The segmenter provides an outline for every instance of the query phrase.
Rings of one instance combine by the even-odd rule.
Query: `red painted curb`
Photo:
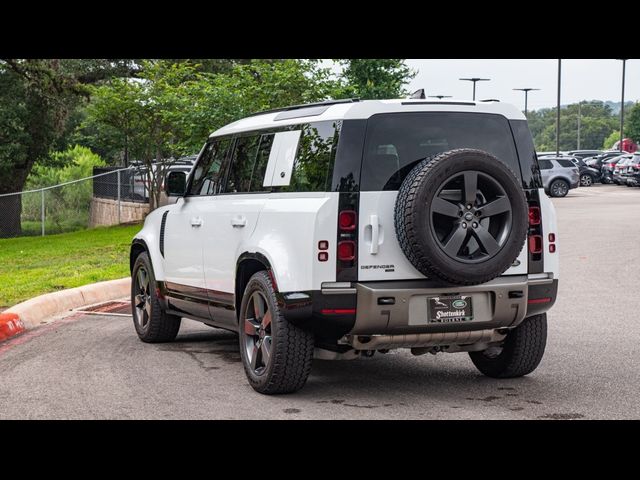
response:
[[[0,314],[0,341],[3,341],[13,337],[25,331],[25,328],[23,323],[17,315],[12,313],[4,314]]]

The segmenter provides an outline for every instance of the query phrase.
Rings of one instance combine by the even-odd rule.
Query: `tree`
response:
[[[619,141],[620,139],[619,131],[612,131],[610,135],[605,139],[603,143],[602,148],[606,150],[611,149],[614,147],[615,143]]]
[[[624,131],[626,137],[630,138],[637,143],[640,143],[640,103],[636,103],[634,106],[629,109],[625,119]]]
[[[198,152],[210,133],[220,127],[257,111],[328,98],[336,89],[337,81],[331,78],[328,70],[319,67],[316,61],[282,60],[253,60],[231,65],[228,71],[213,73],[201,70],[196,62],[150,61],[144,62],[138,79],[116,79],[92,89],[92,100],[87,109],[87,116],[82,128],[106,133],[113,138],[127,139],[130,156],[143,162],[148,176],[151,210],[158,205],[160,192],[169,159]]]
[[[0,194],[21,191],[34,165],[50,161],[49,152],[56,142],[65,132],[69,116],[88,94],[85,85],[97,82],[115,74],[131,74],[138,70],[134,62],[115,60],[5,59],[0,61]],[[21,199],[20,195],[0,197],[0,209],[3,213],[3,219],[0,223],[0,237],[16,236],[20,234]]]
[[[560,150],[576,150],[578,142],[578,124],[580,129],[580,149],[597,149],[601,147],[605,139],[617,128],[618,122],[617,117],[613,113],[610,106],[603,103],[582,103],[580,106],[573,104],[561,108],[560,141]],[[529,112],[528,120],[537,150],[541,151],[556,150],[556,108],[550,108]]]
[[[340,78],[346,83],[340,93],[341,97],[357,97],[363,99],[384,99],[404,97],[409,93],[405,89],[405,85],[417,74],[406,65],[405,59],[351,59],[337,61],[343,68]]]

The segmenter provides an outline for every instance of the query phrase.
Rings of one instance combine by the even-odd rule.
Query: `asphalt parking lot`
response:
[[[601,184],[571,191],[568,197],[553,200],[558,212],[561,264],[559,298],[549,315],[549,335],[546,354],[539,368],[527,377],[500,381],[481,376],[465,353],[413,356],[407,351],[398,351],[368,359],[338,362],[316,361],[306,387],[296,394],[273,397],[258,395],[247,385],[240,360],[236,336],[186,320],[176,343],[149,345],[138,341],[129,316],[73,314],[0,345],[0,419],[39,418],[256,419],[640,419],[638,372],[640,368],[638,305],[640,277],[640,189]]]

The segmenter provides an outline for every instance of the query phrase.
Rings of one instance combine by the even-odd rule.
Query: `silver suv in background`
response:
[[[579,186],[579,169],[572,161],[566,158],[547,156],[539,156],[538,161],[545,191],[549,195],[553,197],[565,197],[570,190]]]

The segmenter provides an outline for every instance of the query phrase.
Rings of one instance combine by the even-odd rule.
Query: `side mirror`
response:
[[[169,172],[169,175],[167,176],[166,185],[166,192],[168,196],[183,196],[186,192],[186,173],[179,171]]]

